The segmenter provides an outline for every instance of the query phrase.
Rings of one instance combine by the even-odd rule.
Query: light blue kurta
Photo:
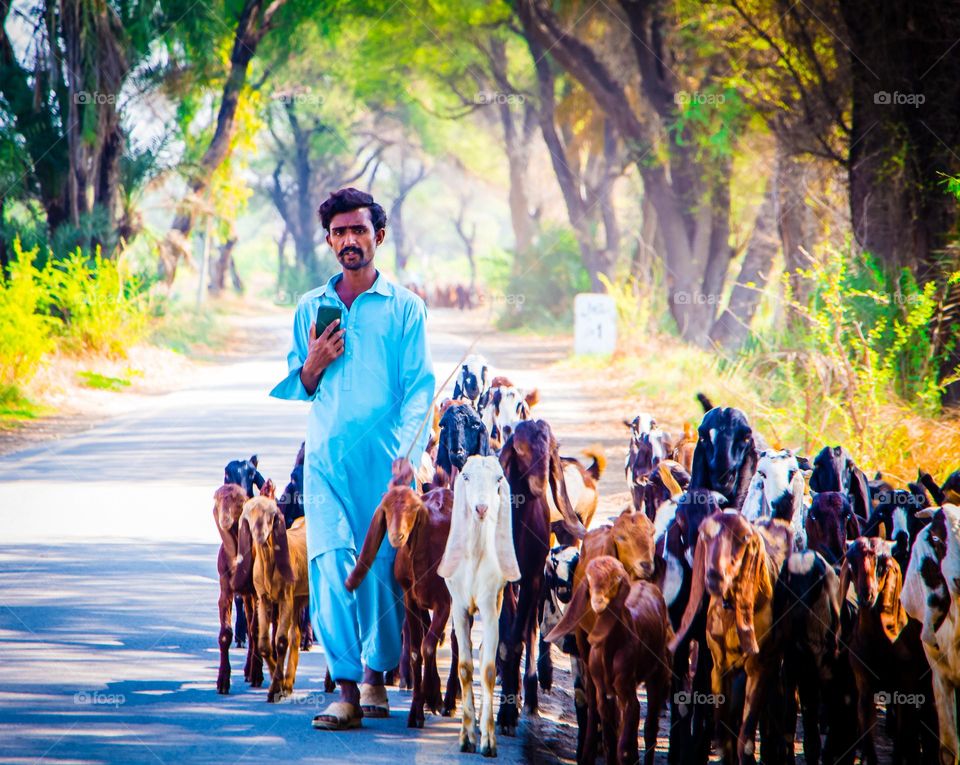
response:
[[[341,674],[331,667],[334,679],[355,679],[361,644],[394,644],[393,634],[379,641],[359,632],[365,622],[398,633],[402,615],[402,602],[396,614],[364,614],[371,609],[382,610],[389,596],[384,587],[401,597],[390,567],[396,551],[385,542],[378,553],[377,565],[354,596],[343,588],[342,569],[361,547],[374,512],[390,481],[392,460],[409,452],[413,466],[418,464],[429,436],[429,423],[421,428],[431,404],[435,381],[426,333],[426,309],[420,297],[379,275],[371,288],[357,297],[348,311],[334,288],[343,275],[338,273],[323,286],[304,294],[296,308],[291,349],[288,354],[288,376],[271,391],[271,397],[294,400],[310,400],[304,464],[304,500],[308,553],[311,563],[311,604],[322,604],[324,613],[311,612],[329,660],[341,663]],[[344,353],[326,368],[313,396],[308,395],[298,376],[308,351],[309,329],[320,305],[340,307],[342,328],[346,329]],[[376,658],[364,655],[364,660],[376,669],[388,669],[395,665],[375,667]],[[314,559],[339,550],[325,563]],[[395,635],[398,655],[400,634]]]

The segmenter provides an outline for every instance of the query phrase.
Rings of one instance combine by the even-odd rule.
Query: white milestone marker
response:
[[[574,303],[574,351],[578,354],[593,354],[610,355],[615,351],[617,336],[617,314],[615,300],[610,295],[594,293],[582,293],[575,296]]]

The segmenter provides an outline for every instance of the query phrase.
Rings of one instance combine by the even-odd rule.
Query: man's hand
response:
[[[324,330],[318,338],[316,334],[316,323],[311,323],[309,333],[308,354],[300,373],[300,379],[309,395],[313,395],[319,382],[322,372],[338,357],[343,354],[345,330],[339,328],[340,319],[335,319]]]

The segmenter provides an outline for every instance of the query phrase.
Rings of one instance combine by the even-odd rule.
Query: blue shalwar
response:
[[[418,465],[429,435],[429,423],[421,428],[434,396],[435,379],[425,330],[426,312],[422,299],[379,274],[371,288],[357,297],[348,311],[334,288],[342,273],[300,298],[294,318],[293,341],[288,357],[289,375],[270,392],[274,398],[311,401],[306,438],[304,474],[304,505],[309,565],[310,611],[313,627],[322,644],[333,680],[362,681],[363,663],[377,671],[387,671],[399,663],[404,612],[402,591],[393,575],[394,549],[384,542],[369,573],[354,594],[347,591],[343,583],[353,567],[373,515],[390,480],[392,461],[412,448],[409,457],[413,465]],[[313,397],[308,395],[298,376],[308,352],[309,330],[320,305],[340,307],[345,338],[344,353],[325,368]]]

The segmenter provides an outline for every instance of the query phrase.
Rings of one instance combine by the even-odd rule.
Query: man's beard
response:
[[[338,260],[345,270],[359,270],[369,265],[372,261],[373,257],[365,259],[362,250],[351,246],[341,250],[337,257]],[[350,254],[356,254],[360,258],[355,262],[347,262],[345,256]]]

